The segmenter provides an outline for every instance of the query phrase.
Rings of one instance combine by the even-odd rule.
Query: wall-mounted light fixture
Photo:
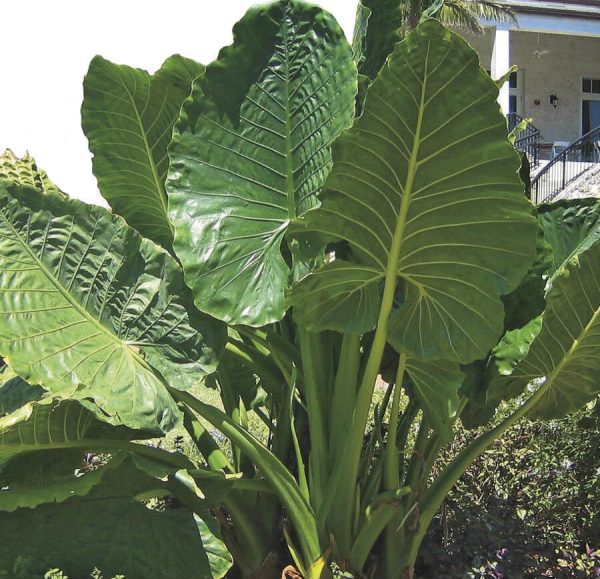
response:
[[[556,94],[551,94],[549,98],[550,104],[555,108],[556,108],[559,102],[559,99]]]

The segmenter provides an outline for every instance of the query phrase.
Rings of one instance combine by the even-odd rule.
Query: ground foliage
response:
[[[600,444],[600,403],[562,419],[544,423],[525,420],[508,431],[466,471],[450,494],[426,539],[417,569],[417,575],[423,578],[435,575],[441,579],[472,578],[509,579],[551,577],[558,579],[576,578],[585,579],[600,576]],[[459,449],[473,434],[460,430],[453,444],[453,451]]]

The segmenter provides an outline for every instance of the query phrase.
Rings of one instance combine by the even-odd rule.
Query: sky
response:
[[[207,65],[215,59],[220,48],[232,43],[231,29],[249,7],[260,2],[248,0],[38,0],[2,0],[3,29],[0,39],[0,153],[8,147],[21,157],[27,150],[56,185],[71,196],[90,203],[105,204],[99,194],[93,173],[88,144],[80,126],[80,109],[83,96],[82,81],[91,60],[97,53],[118,64],[125,64],[154,72],[169,55],[178,53]],[[347,36],[351,38],[357,0],[312,0],[335,15]]]

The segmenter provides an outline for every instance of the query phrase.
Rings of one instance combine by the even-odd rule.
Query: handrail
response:
[[[517,133],[514,145],[516,149],[527,154],[529,161],[532,166],[537,166],[539,162],[539,143],[541,139],[541,132],[532,123],[527,123],[526,127]],[[507,116],[508,130],[512,131],[525,119],[516,113],[509,113]]]
[[[532,199],[536,204],[550,201],[556,197],[567,185],[575,180],[594,165],[600,162],[600,125],[581,137],[555,156],[532,180]]]
[[[506,115],[508,127],[509,132],[513,130],[520,123],[525,119],[517,113],[509,113]]]

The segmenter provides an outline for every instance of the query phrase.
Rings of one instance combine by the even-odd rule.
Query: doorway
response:
[[[582,135],[600,126],[600,78],[596,78],[584,77],[582,81],[582,101],[581,112],[582,110],[581,125]]]
[[[584,100],[582,102],[582,134],[585,134],[593,129],[600,127],[600,100]]]

